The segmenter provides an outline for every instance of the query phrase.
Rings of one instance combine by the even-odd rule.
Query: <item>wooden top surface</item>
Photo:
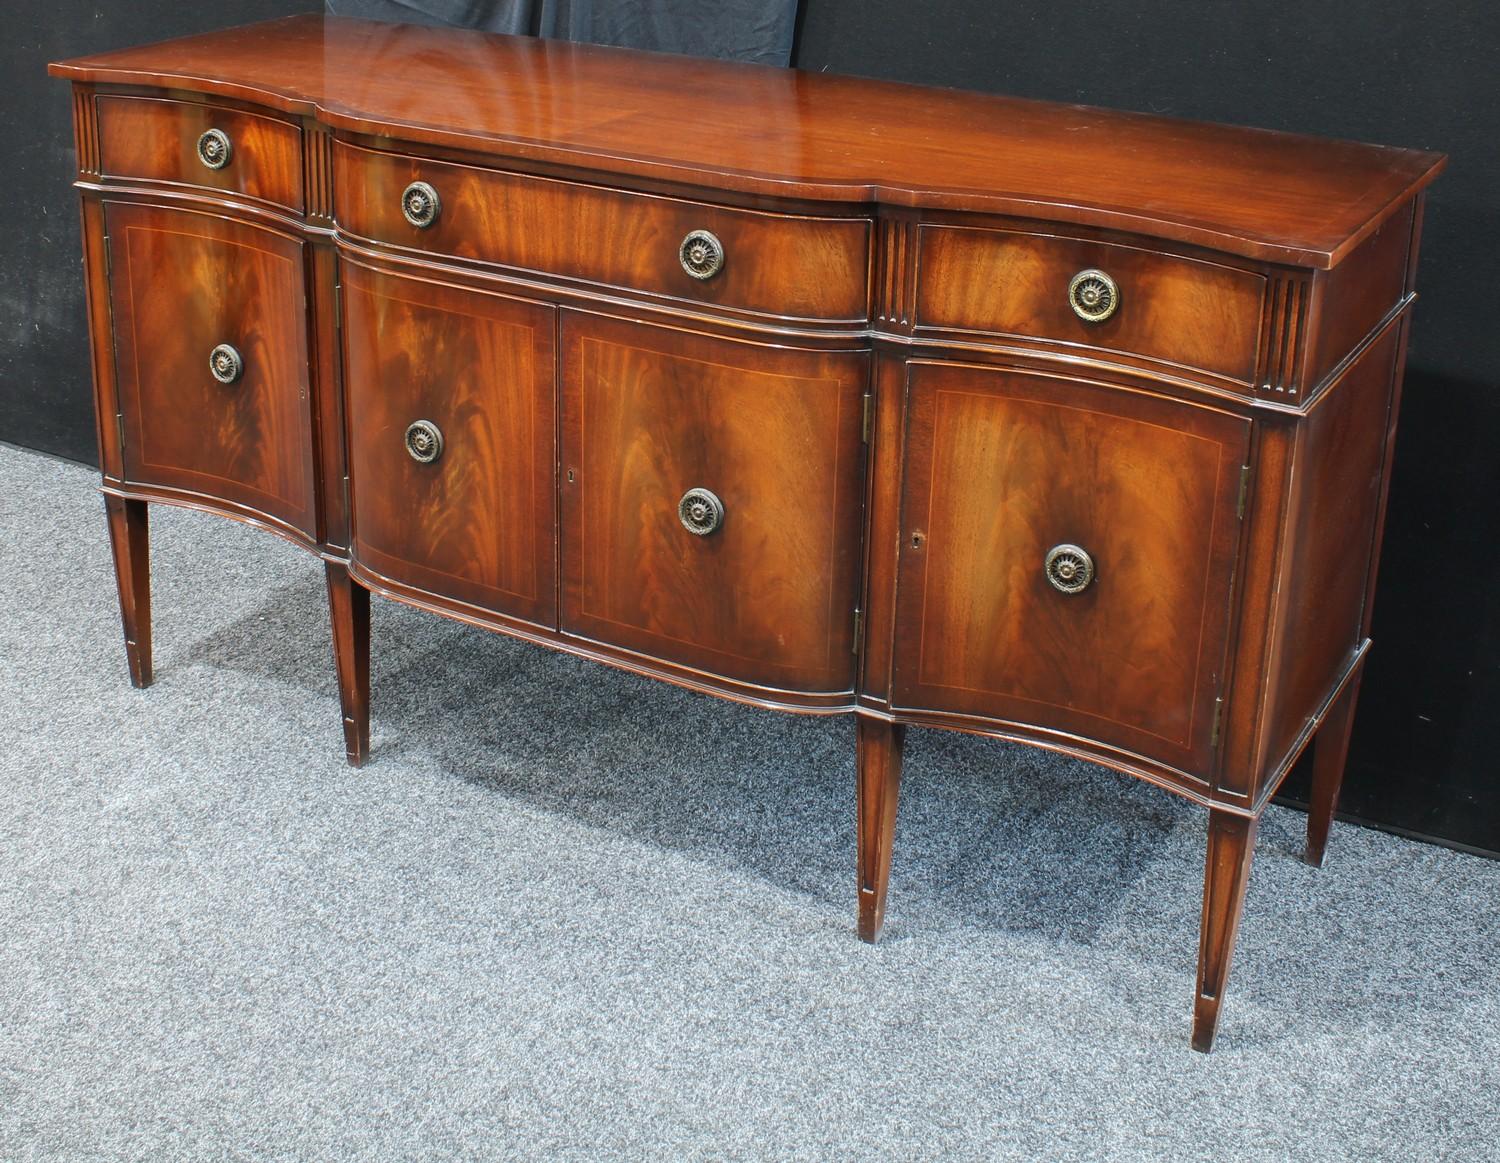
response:
[[[1324,268],[1334,265],[1395,206],[1434,178],[1447,160],[1441,154],[911,85],[572,43],[308,15],[60,62],[49,71],[77,81],[184,89],[253,101],[295,114],[314,114],[336,128],[597,170],[800,200],[856,202],[1015,214],[1140,232],[1259,259]]]

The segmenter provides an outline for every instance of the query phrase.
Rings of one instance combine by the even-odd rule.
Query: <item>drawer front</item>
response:
[[[851,690],[863,472],[862,401],[869,371],[866,354],[766,348],[665,329],[565,313],[563,433],[564,630],[740,682],[778,690],[818,693]]]
[[[1246,383],[1254,379],[1265,288],[1265,277],[1250,271],[1129,246],[1021,232],[924,225],[921,229],[916,316],[918,328],[984,332],[1092,347],[1200,369]],[[1113,310],[1101,321],[1082,318],[1074,308],[1069,289],[1077,275],[1100,270],[1114,283]],[[1106,309],[1082,283],[1077,291],[1082,309],[1092,316]]]
[[[555,629],[554,311],[534,303],[371,270],[345,261],[343,280],[345,379],[352,515],[352,557],[361,565],[397,583]]]
[[[101,172],[107,178],[126,179],[135,178],[202,187],[265,201],[301,214],[303,206],[301,129],[296,125],[273,117],[214,105],[162,99],[100,95],[96,98],[100,141]],[[204,134],[223,135],[207,141]]]
[[[913,363],[910,373],[910,419],[899,572],[895,687],[898,706],[1022,723],[1098,740],[1207,776],[1227,635],[1231,578],[1240,524],[1236,515],[1241,468],[1248,453],[1249,423],[1228,413],[1121,389],[998,369]]]
[[[281,233],[208,214],[112,202],[104,208],[110,247],[110,287],[124,446],[123,468],[127,482],[181,489],[237,504],[317,538],[312,475],[303,243]]]
[[[867,308],[868,224],[864,219],[810,218],[755,212],[392,154],[335,143],[335,213],[341,229],[376,241],[683,300],[787,318],[864,320]],[[706,231],[718,241],[722,263],[708,278],[693,277],[684,267],[682,245],[694,231]],[[404,193],[413,182],[425,183],[436,193],[436,215],[429,226],[414,226],[403,211]],[[704,254],[700,273],[712,265],[711,255]]]

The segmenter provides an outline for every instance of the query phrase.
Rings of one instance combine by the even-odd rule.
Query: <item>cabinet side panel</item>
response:
[[[1296,471],[1299,521],[1288,532],[1291,557],[1281,634],[1284,644],[1271,721],[1271,746],[1266,757],[1272,773],[1338,681],[1361,642],[1366,587],[1369,581],[1401,327],[1393,324],[1326,393],[1309,416],[1299,445]]]
[[[1342,263],[1323,279],[1318,322],[1304,389],[1308,393],[1358,345],[1405,296],[1406,260],[1412,232],[1414,207],[1410,204],[1391,216]]]

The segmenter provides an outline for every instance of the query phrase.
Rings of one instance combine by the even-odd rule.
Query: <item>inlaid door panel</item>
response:
[[[1227,638],[1230,586],[1239,532],[1237,510],[1242,467],[1247,461],[1250,423],[1229,413],[1120,388],[1015,371],[916,362],[910,367],[907,460],[899,573],[895,692],[900,707],[945,711],[1028,724],[1094,739],[1157,759],[1206,778]]]
[[[549,627],[556,627],[554,309],[519,299],[376,271],[347,261],[343,263],[345,375],[352,517],[352,557],[359,565],[399,584]]]
[[[862,409],[868,374],[867,354],[774,348],[565,312],[563,328],[563,628],[569,632],[749,684],[780,690],[832,692],[851,690],[863,481]]]
[[[389,275],[344,260],[344,344],[354,561],[395,582],[545,626],[556,627],[556,556],[553,546],[555,443],[553,439],[553,311],[548,306],[406,276]]]
[[[114,317],[124,475],[127,482],[172,488],[234,503],[316,539],[309,397],[303,242],[280,232],[209,214],[110,202],[104,209],[110,252],[110,301]]]

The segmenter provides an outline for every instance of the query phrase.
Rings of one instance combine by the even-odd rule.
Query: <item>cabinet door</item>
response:
[[[565,312],[563,442],[564,628],[569,632],[758,687],[808,693],[850,691],[853,673],[853,618],[857,594],[863,478],[862,408],[868,373],[867,354],[775,348]]]
[[[352,522],[352,557],[360,566],[404,586],[555,629],[555,472],[554,311],[543,305],[412,277],[382,273],[345,261],[343,265],[345,372]]]
[[[230,503],[316,539],[310,418],[303,243],[278,231],[192,211],[113,202],[104,208],[110,251],[110,298],[114,321],[126,482],[177,489]]]
[[[1227,640],[1231,579],[1240,527],[1237,512],[1242,465],[1247,462],[1249,422],[1229,413],[1121,388],[1001,369],[915,363],[911,366],[894,689],[898,705],[1026,724],[1101,741],[1206,776]]]

